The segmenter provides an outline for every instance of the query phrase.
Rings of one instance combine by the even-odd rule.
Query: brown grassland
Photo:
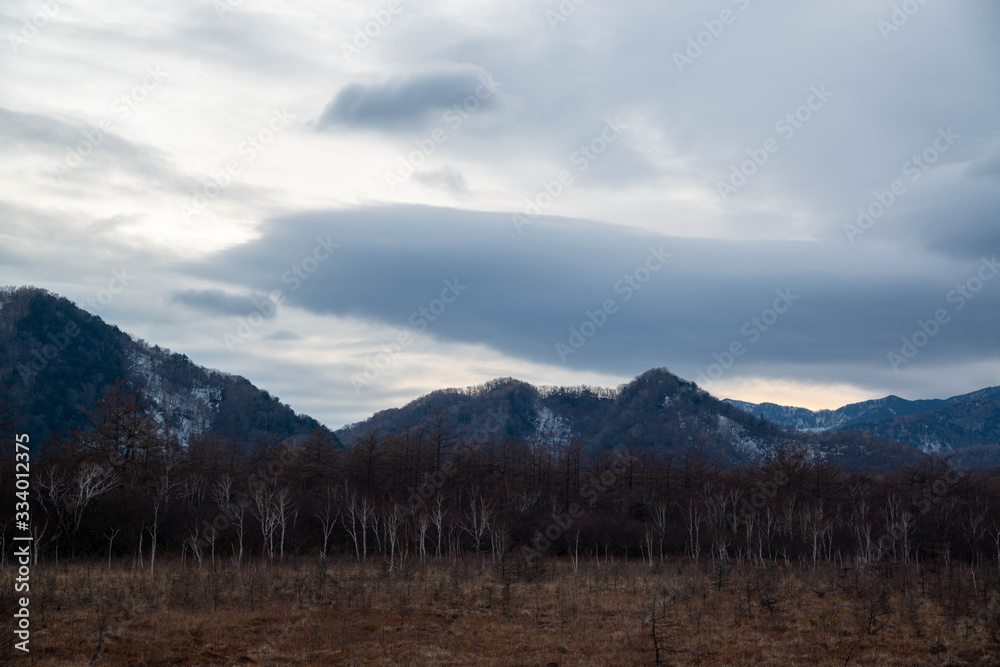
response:
[[[8,664],[59,665],[644,665],[1000,665],[1000,605],[997,566],[886,564],[863,567],[804,562],[669,559],[655,562],[598,557],[528,561],[513,556],[501,565],[473,555],[450,561],[407,562],[390,570],[385,563],[361,565],[346,557],[288,559],[286,563],[203,563],[163,558],[154,575],[130,561],[42,562],[31,573],[31,655],[13,649],[7,631],[0,656]]]

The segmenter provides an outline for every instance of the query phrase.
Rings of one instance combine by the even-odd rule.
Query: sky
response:
[[[722,397],[820,409],[892,394],[914,399],[948,397],[1000,383],[1000,4],[992,0],[846,0],[803,4],[740,0],[604,3],[593,0],[270,2],[247,0],[114,3],[10,0],[0,10],[0,285],[34,285],[54,291],[138,337],[249,380],[334,429],[443,387],[464,387],[507,375],[540,385],[618,385],[653,367],[664,367]]]

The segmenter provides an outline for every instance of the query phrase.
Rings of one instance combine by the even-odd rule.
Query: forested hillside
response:
[[[800,448],[818,458],[851,468],[873,470],[890,470],[919,460],[920,452],[902,443],[866,433],[807,433],[775,424],[719,400],[697,386],[662,369],[654,369],[615,389],[587,387],[537,387],[511,378],[499,379],[475,387],[435,391],[400,408],[381,411],[366,421],[343,428],[337,433],[346,443],[378,428],[383,434],[416,428],[427,421],[444,422],[460,433],[473,434],[486,430],[493,435],[531,441],[546,447],[577,443],[587,451],[599,451],[631,443],[663,454],[674,453],[696,443],[728,463],[739,464],[767,458],[780,447]]]
[[[141,394],[144,404],[170,435],[183,445],[196,435],[212,435],[250,444],[264,438],[302,436],[321,426],[309,416],[298,415],[288,406],[242,377],[199,367],[184,356],[139,340],[74,305],[68,300],[38,288],[0,289],[0,403],[10,404],[9,414],[18,428],[39,442],[50,436],[67,437],[73,430],[89,428],[86,412],[119,380],[125,380]]]

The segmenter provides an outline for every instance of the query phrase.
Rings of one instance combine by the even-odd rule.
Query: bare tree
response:
[[[867,490],[861,484],[854,484],[851,488],[851,501],[850,524],[858,543],[856,557],[859,562],[868,563],[873,559],[875,550],[875,542],[872,535],[871,512],[871,501]]]
[[[323,540],[321,550],[321,558],[325,559],[327,554],[329,541],[336,523],[340,520],[341,510],[338,503],[339,491],[338,487],[331,485],[324,486],[324,502],[319,511],[318,516],[322,529]]]
[[[701,518],[699,508],[699,504],[693,500],[688,500],[688,507],[687,518],[690,555],[697,562],[700,554],[700,528]]]
[[[198,570],[202,570],[203,558],[203,542],[198,533],[197,523],[194,528],[194,532],[187,538],[185,545],[191,548],[192,554],[196,557],[198,564]]]
[[[143,392],[139,386],[126,379],[118,379],[99,401],[95,401],[95,407],[83,414],[93,429],[83,439],[83,445],[101,452],[117,465],[125,476],[134,480],[141,468],[146,468],[154,459],[154,455],[164,443],[162,429],[152,410],[153,403]]]
[[[153,503],[153,518],[149,530],[151,537],[150,574],[154,573],[157,543],[159,519],[161,511],[165,508],[175,494],[179,483],[174,471],[177,465],[177,459],[168,453],[163,458],[161,467],[155,476],[151,488],[151,492]]]
[[[263,547],[269,558],[273,560],[275,549],[275,535],[279,526],[279,522],[276,512],[277,505],[275,501],[276,489],[268,484],[256,484],[251,490],[251,512],[260,524],[263,541]]]
[[[395,564],[395,555],[400,543],[400,537],[399,533],[404,521],[403,511],[398,503],[391,503],[385,510],[382,522],[386,532],[386,543],[388,547],[389,555],[389,573],[393,571]]]
[[[629,642],[633,649],[640,652],[653,654],[654,664],[659,665],[663,664],[667,655],[682,652],[677,646],[681,631],[680,624],[670,617],[666,600],[658,599],[655,591],[648,606],[640,615],[640,623],[648,642],[646,645],[636,645]]]
[[[298,513],[298,509],[294,506],[288,486],[283,486],[275,491],[273,496],[274,508],[273,513],[277,524],[280,529],[279,558],[282,562],[284,559],[284,549],[287,527],[290,520],[294,523]]]
[[[232,514],[231,499],[234,480],[233,476],[229,474],[223,474],[216,481],[212,488],[211,495],[213,501],[218,508],[226,512],[228,520],[232,523]],[[218,537],[218,530],[213,522],[206,531],[210,545],[211,553],[211,560],[214,568],[215,560],[215,544]]]
[[[343,516],[343,521],[345,529],[352,539],[355,548],[356,558],[359,563],[361,562],[361,557],[359,533],[361,531],[360,510],[357,499],[357,492],[350,491],[345,481],[345,512]]]
[[[580,531],[577,527],[573,532],[575,537],[572,550],[571,551],[571,560],[572,560],[574,576],[578,575],[579,569],[579,545]]]
[[[234,555],[238,567],[242,562],[244,543],[246,503],[243,494],[234,494],[234,488],[235,480],[233,476],[228,474],[223,474],[216,482],[212,490],[212,496],[216,505],[225,512],[229,523],[237,529],[238,551]],[[214,544],[217,536],[214,524],[210,530],[212,537],[211,543],[213,563],[214,563]]]
[[[645,549],[649,567],[653,567],[653,545],[655,541],[655,536],[656,534],[654,526],[650,523],[646,523],[644,527]],[[642,551],[642,543],[640,543],[640,551]]]
[[[509,526],[503,521],[492,521],[490,528],[491,552],[491,562],[500,565],[502,574],[506,572],[506,566],[511,550],[513,543]],[[576,530],[577,535],[580,533]]]
[[[482,540],[489,528],[497,501],[488,499],[474,489],[470,497],[469,510],[464,528],[473,540],[475,552],[478,556],[481,550]]]
[[[359,508],[359,514],[361,531],[362,545],[362,560],[367,562],[367,538],[370,527],[373,527],[376,520],[375,508],[371,501],[367,498],[362,498]]]
[[[207,487],[207,480],[200,474],[194,473],[185,475],[181,480],[179,489],[181,497],[189,500],[193,505],[199,506],[203,505]]]
[[[435,557],[439,559],[442,557],[442,545],[444,522],[446,511],[444,508],[444,498],[439,494],[435,499],[434,507],[431,516],[431,520],[436,530],[436,546]]]
[[[367,561],[367,538],[369,530],[373,526],[375,518],[375,508],[371,501],[364,496],[359,500],[356,492],[348,490],[345,483],[345,512],[342,520],[347,531],[353,541],[358,562]]]
[[[667,530],[668,510],[667,503],[662,501],[654,505],[652,515],[653,525],[654,525],[659,547],[659,553],[661,562],[664,556],[663,545]]]
[[[426,538],[431,522],[431,516],[425,511],[421,511],[417,516],[417,527],[418,549],[419,557],[421,562],[425,562],[426,558]]]
[[[65,474],[55,466],[46,468],[45,472],[38,479],[38,485],[46,501],[43,505],[44,510],[53,512],[57,523],[65,534],[72,540],[79,530],[86,508],[97,498],[113,488],[117,481],[117,476],[110,467],[93,461],[84,461],[76,469],[69,481]]]
[[[993,538],[996,551],[998,574],[1000,574],[1000,522],[994,520],[989,530],[989,535]]]
[[[904,562],[909,560],[909,538],[912,516],[908,511],[904,509],[902,500],[898,495],[892,494],[887,497],[883,511],[886,531],[885,539],[887,539],[891,547],[893,559],[897,559],[900,555],[896,548],[901,547]]]
[[[974,503],[970,503],[969,509],[965,519],[965,523],[968,530],[969,541],[974,560],[978,560],[981,566],[982,561],[982,553],[978,548],[979,544],[985,536],[987,531],[986,526],[986,520],[988,513],[988,508],[981,498],[977,497]]]
[[[742,515],[740,511],[743,495],[743,489],[737,486],[735,486],[729,490],[727,499],[729,511],[729,521],[731,530],[733,535],[737,535]]]
[[[813,567],[814,571],[818,566],[818,561],[822,542],[828,532],[832,532],[834,527],[834,519],[825,512],[822,498],[803,507],[800,513],[802,534],[809,537],[812,549]]]
[[[109,541],[108,558],[108,568],[110,572],[111,566],[111,557],[112,553],[113,541],[120,532],[120,529],[114,528],[106,532],[105,535]]]

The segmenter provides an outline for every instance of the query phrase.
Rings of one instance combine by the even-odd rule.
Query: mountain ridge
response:
[[[781,448],[804,449],[812,456],[854,468],[888,469],[914,462],[922,452],[946,452],[979,446],[979,457],[1000,462],[991,434],[995,431],[1000,444],[1000,422],[990,410],[1000,397],[1000,388],[987,388],[949,399],[911,401],[893,395],[826,411],[717,399],[693,383],[660,368],[652,369],[615,388],[536,386],[511,378],[499,378],[475,387],[435,390],[400,407],[378,411],[369,418],[334,431],[340,442],[353,442],[377,429],[387,434],[404,429],[425,429],[437,418],[436,431],[519,439],[550,448],[576,446],[595,451],[629,444],[670,452],[697,445],[734,464],[765,458]],[[38,288],[0,288],[0,406],[16,404],[15,423],[42,438],[87,427],[84,414],[118,378],[129,378],[156,406],[157,418],[183,444],[199,434],[240,440],[245,447],[267,438],[301,438],[323,425],[307,415],[301,415],[242,377],[196,365],[187,357],[137,339],[59,296]]]
[[[514,378],[501,378],[471,388],[435,390],[398,408],[379,411],[366,420],[345,426],[336,433],[345,442],[355,441],[376,432],[389,434],[408,429],[440,430],[446,424],[452,432],[519,438],[546,447],[579,446],[586,450],[598,450],[632,443],[658,451],[673,452],[697,445],[731,463],[760,460],[783,448],[807,449],[810,456],[856,468],[884,468],[913,463],[918,456],[916,450],[891,440],[853,433],[813,434],[787,429],[726,404],[692,383],[661,369],[651,369],[615,389],[589,387],[539,388]],[[500,424],[490,432],[487,423]]]
[[[929,399],[911,400],[892,395],[881,398],[849,404],[835,410],[814,411],[804,408],[766,403],[757,404],[731,399],[723,399],[727,404],[785,426],[808,431],[864,431],[902,441],[925,453],[953,453],[961,458],[982,459],[984,463],[1000,464],[1000,457],[994,452],[1000,452],[1000,386],[993,386],[943,399]]]
[[[54,293],[35,287],[0,287],[0,403],[12,404],[16,427],[32,434],[34,442],[53,436],[63,436],[88,426],[85,414],[117,381],[126,379],[156,406],[153,416],[182,444],[201,434],[233,439],[249,445],[266,438],[288,439],[305,436],[323,426],[309,415],[297,415],[291,408],[241,376],[199,366],[184,355],[141,341]]]

